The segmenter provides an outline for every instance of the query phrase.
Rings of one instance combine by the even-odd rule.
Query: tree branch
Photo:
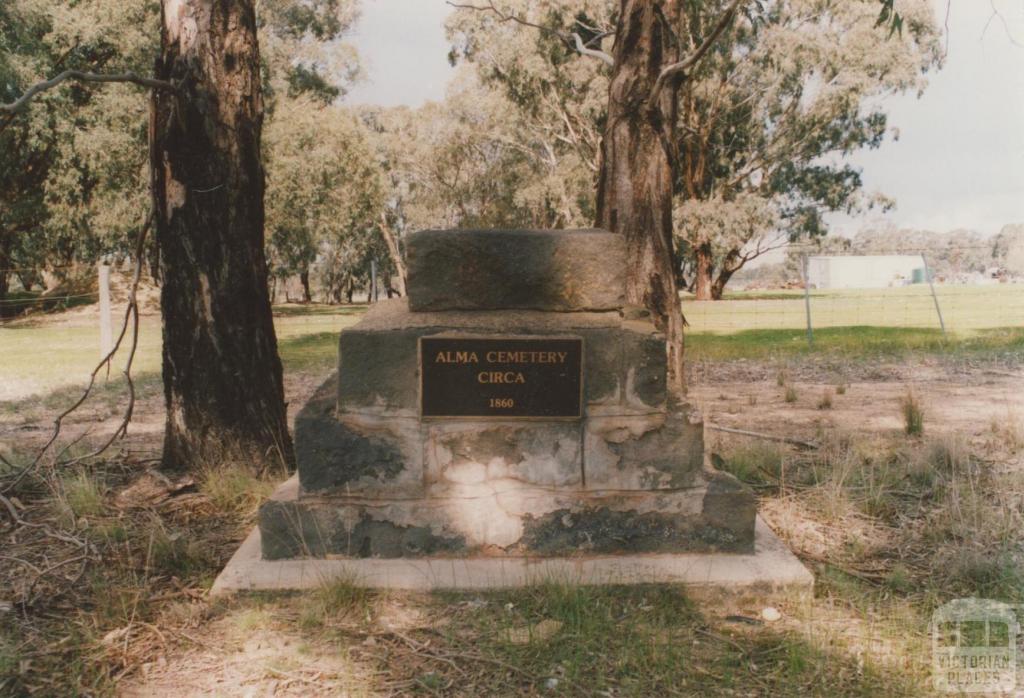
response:
[[[458,3],[448,0],[447,4],[457,9],[470,9],[476,11],[489,11],[495,14],[501,22],[512,21],[521,25],[537,29],[542,32],[556,36],[562,40],[569,48],[573,48],[582,55],[596,58],[611,66],[615,65],[612,56],[601,50],[588,48],[577,33],[567,35],[552,28],[530,22],[514,14],[503,12],[494,5],[493,0],[489,0],[487,5],[483,6]],[[608,35],[613,32],[603,32],[586,43]]]
[[[651,91],[648,101],[648,108],[652,109],[656,107],[659,96],[667,81],[677,75],[683,74],[701,61],[730,23],[735,15],[742,0],[733,0],[721,17],[711,32],[697,49],[689,56],[682,60],[664,67],[661,71]]]
[[[597,58],[605,63],[610,67],[614,67],[614,60],[612,56],[602,50],[587,48],[584,44],[579,34],[575,32],[571,35],[574,41],[575,49],[582,55]]]
[[[129,293],[128,303],[120,332],[112,348],[93,369],[90,375],[88,385],[77,401],[58,415],[54,422],[53,432],[33,460],[15,473],[13,478],[0,487],[0,494],[11,492],[24,478],[38,466],[44,456],[60,435],[64,419],[76,410],[87,401],[96,382],[97,375],[105,367],[109,368],[109,364],[121,347],[130,326],[132,330],[131,343],[125,367],[123,372],[129,386],[129,403],[119,425],[112,435],[101,447],[89,454],[59,464],[65,466],[79,463],[83,460],[97,456],[111,446],[115,440],[126,435],[133,412],[136,399],[135,388],[131,375],[131,370],[138,343],[139,325],[139,312],[137,296],[145,250],[145,242],[153,221],[152,212],[147,218],[137,237],[132,284]]]
[[[121,82],[131,83],[150,88],[176,91],[177,87],[173,83],[140,76],[131,72],[116,74],[102,74],[72,70],[66,70],[51,79],[32,85],[23,95],[13,102],[8,104],[0,104],[0,112],[13,113],[24,107],[33,97],[42,92],[52,88],[69,79],[84,82],[106,83]]]

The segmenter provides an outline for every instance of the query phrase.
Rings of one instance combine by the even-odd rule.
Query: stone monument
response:
[[[709,468],[704,455],[702,421],[696,409],[667,395],[664,339],[645,310],[624,303],[625,246],[621,235],[598,230],[532,231],[437,230],[414,233],[407,240],[408,298],[376,303],[358,324],[340,332],[339,372],[317,390],[295,419],[298,485],[283,489],[260,509],[259,524],[263,561],[297,558],[557,558],[699,552],[754,553],[755,496],[732,477]]]

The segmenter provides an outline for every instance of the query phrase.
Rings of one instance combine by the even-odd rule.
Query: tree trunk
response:
[[[712,283],[713,275],[713,257],[709,244],[701,244],[694,249],[694,265],[695,269],[694,294],[696,300],[704,301],[713,299]]]
[[[159,248],[163,323],[163,374],[167,412],[163,459],[166,467],[181,469],[215,465],[228,458],[263,464],[294,462],[287,422],[282,377],[268,291],[268,273],[264,250],[264,175],[260,159],[262,103],[255,14],[252,0],[162,0],[161,55],[156,64],[156,77],[181,85],[177,93],[155,92],[151,116],[151,159],[156,239]]]
[[[401,297],[406,297],[407,272],[405,263],[402,257],[397,236],[387,221],[386,215],[382,213],[380,230],[388,249],[389,255],[396,269],[398,278],[397,291]],[[389,299],[391,289],[389,283]]]
[[[39,282],[38,279],[38,274],[33,270],[25,270],[15,273],[23,289],[30,292]],[[4,283],[4,281],[0,281],[0,285]]]
[[[721,300],[724,294],[724,290],[731,277],[744,266],[746,259],[742,257],[739,250],[734,249],[729,251],[723,261],[722,266],[711,288],[711,295],[713,300]]]
[[[724,293],[724,289],[733,272],[723,270],[719,273],[711,287],[711,294],[712,300],[722,300]]]
[[[303,291],[303,298],[304,302],[309,303],[312,301],[312,297],[310,283],[310,276],[309,269],[307,266],[300,274],[300,280]]]
[[[9,292],[10,285],[9,280],[10,268],[12,267],[11,258],[4,240],[4,236],[0,232],[0,301],[5,300]]]
[[[350,280],[348,283],[346,290],[346,296],[347,304],[351,305],[353,302],[353,297],[355,290],[354,282]]]
[[[613,52],[614,66],[610,84],[607,124],[603,138],[597,197],[597,225],[624,234],[627,248],[627,302],[648,307],[660,329],[666,334],[669,388],[675,395],[683,394],[683,320],[676,282],[672,232],[673,165],[670,154],[676,121],[678,80],[670,80],[661,91],[654,109],[648,107],[649,97],[663,66],[679,59],[679,49],[668,27],[678,30],[680,14],[679,0],[621,0]]]

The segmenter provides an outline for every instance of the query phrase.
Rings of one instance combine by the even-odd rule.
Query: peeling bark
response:
[[[694,291],[695,299],[703,301],[712,299],[712,287],[713,259],[710,244],[704,243],[694,249],[694,261],[695,265],[694,274]]]
[[[678,27],[681,13],[678,0],[621,0],[614,48],[614,67],[610,83],[607,124],[603,140],[597,199],[597,225],[625,235],[627,248],[627,301],[650,309],[658,327],[666,334],[670,390],[679,396],[683,391],[683,320],[676,282],[672,229],[673,164],[670,158],[677,113],[678,76],[663,81],[654,104],[648,103],[663,67],[679,61],[679,48],[671,32]]]
[[[407,270],[404,259],[401,254],[397,236],[394,231],[387,222],[386,216],[382,213],[380,229],[388,250],[391,259],[397,272],[398,280],[398,294],[402,297],[406,297]],[[390,286],[390,282],[388,282],[389,299],[391,290]]]
[[[252,0],[163,0],[161,55],[156,63],[155,76],[181,86],[177,93],[154,92],[151,117],[151,174],[160,270],[163,323],[163,374],[167,415],[164,448],[164,465],[179,469],[216,465],[228,457],[263,464],[293,462],[283,391],[282,371],[272,320],[264,246],[264,175],[260,159],[262,103],[254,6]]]

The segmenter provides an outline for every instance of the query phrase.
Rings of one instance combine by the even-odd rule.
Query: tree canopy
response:
[[[862,0],[840,3],[823,0],[787,0],[775,3],[751,3],[688,76],[681,89],[677,139],[672,148],[678,162],[674,214],[681,279],[701,297],[718,297],[733,273],[762,252],[793,240],[825,234],[824,212],[851,211],[892,204],[884,195],[864,193],[860,174],[845,158],[860,148],[878,148],[891,131],[880,101],[888,94],[925,89],[925,72],[940,64],[939,32],[926,0],[910,0],[900,5],[900,31],[888,34],[878,29],[879,3]],[[616,3],[609,0],[580,0],[569,3],[510,1],[497,4],[498,11],[461,11],[453,14],[448,26],[453,45],[453,57],[473,65],[484,84],[498,86],[521,133],[525,133],[534,164],[542,162],[546,153],[573,174],[560,179],[571,184],[578,211],[585,216],[596,158],[596,141],[606,117],[606,63],[576,50],[563,38],[575,32],[595,47],[612,24]],[[724,2],[688,3],[683,25],[688,46],[697,46],[726,7]]]

